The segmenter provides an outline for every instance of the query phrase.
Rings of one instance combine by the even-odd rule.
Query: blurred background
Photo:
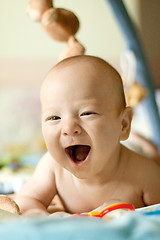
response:
[[[66,43],[53,41],[44,31],[41,27],[40,23],[34,22],[30,19],[26,12],[27,0],[18,0],[14,1],[10,0],[0,0],[0,29],[1,33],[0,42],[0,86],[13,85],[39,86],[44,75],[48,70],[57,60],[60,53],[66,45]],[[54,6],[65,8],[74,12],[80,20],[80,28],[76,35],[77,39],[86,47],[86,54],[91,54],[100,56],[113,62],[118,62],[121,54],[124,48],[124,41],[119,28],[109,7],[105,0],[54,0]],[[159,79],[160,75],[159,64],[160,49],[159,45],[160,39],[160,26],[159,28],[160,17],[159,13],[160,9],[160,4],[159,0],[124,0],[125,5],[136,27],[143,44],[151,69],[154,79],[156,87],[160,87],[160,83]]]
[[[36,155],[42,154],[45,149],[41,133],[40,122],[40,114],[39,91],[42,80],[47,72],[58,60],[59,55],[66,46],[66,43],[55,41],[48,36],[41,26],[39,22],[33,22],[26,12],[27,4],[27,0],[0,0],[0,95],[0,165],[2,166],[8,162],[18,159],[19,156]],[[109,6],[105,0],[54,0],[54,7],[59,8],[64,8],[74,12],[80,21],[80,27],[76,37],[86,49],[86,54],[95,55],[105,59],[115,66],[118,71],[121,71],[120,66],[120,58],[125,48],[125,43],[121,32]],[[160,87],[160,63],[159,65],[160,49],[159,45],[160,41],[160,0],[124,0],[124,3],[131,18],[136,28],[142,43],[153,78],[153,83],[157,92]],[[149,134],[147,131],[147,122],[140,129],[145,128],[145,135]]]

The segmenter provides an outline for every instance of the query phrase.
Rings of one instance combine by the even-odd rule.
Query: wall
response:
[[[65,47],[66,43],[53,41],[44,31],[41,27],[39,23],[36,23],[31,20],[26,13],[27,0],[18,0],[14,1],[10,0],[0,0],[0,27],[1,31],[0,46],[0,84],[7,85],[23,84],[28,85],[39,85],[45,74],[54,63],[58,61],[58,57],[60,53]],[[76,36],[79,41],[86,47],[86,54],[97,55],[115,63],[119,62],[119,58],[124,46],[124,42],[120,31],[107,3],[103,0],[56,0],[54,2],[54,6],[68,9],[74,12],[78,17],[80,21],[80,28]],[[131,0],[126,0],[125,3],[134,21],[138,27],[139,21],[138,0],[130,1]]]

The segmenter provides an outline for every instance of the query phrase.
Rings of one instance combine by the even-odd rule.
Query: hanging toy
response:
[[[78,41],[77,40],[74,36],[70,36],[67,43],[68,43],[67,46],[62,52],[59,57],[59,59],[60,61],[65,58],[67,58],[73,56],[80,55],[84,55],[85,51],[85,49],[82,44]]]
[[[140,85],[136,80],[136,66],[137,68],[136,58],[134,54],[131,50],[126,50],[123,54],[121,58],[121,62],[122,76],[122,81],[123,79],[125,93],[127,105],[128,105],[134,108],[135,107],[147,96],[147,89]]]
[[[40,23],[42,15],[47,9],[48,9],[52,7],[52,0],[28,0],[27,7],[27,13],[32,20],[35,21],[39,21]]]
[[[75,15],[75,14],[70,11],[60,8],[49,8],[42,16],[42,21],[41,19],[42,26],[45,30],[54,40],[63,41],[68,41],[68,40],[71,35],[75,35],[79,27],[79,23],[78,19]]]
[[[82,45],[75,37],[75,35],[79,29],[80,24],[78,19],[76,15],[72,12],[68,10],[61,8],[56,8],[53,6],[53,2],[50,0],[28,0],[27,12],[30,17],[32,20],[41,22],[41,26],[52,39],[57,41],[66,42],[67,46],[60,55],[59,59],[61,60],[65,58],[77,55],[82,55],[85,53],[85,49]]]

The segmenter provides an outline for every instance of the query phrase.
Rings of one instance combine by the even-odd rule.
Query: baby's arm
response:
[[[50,203],[55,195],[56,195],[56,188],[54,170],[54,161],[50,155],[49,153],[46,153],[39,162],[32,176],[29,180],[23,187],[20,192],[16,195],[15,200],[16,202],[19,206],[22,213],[22,214],[28,210],[38,209],[35,211],[37,212],[47,214],[47,208]]]

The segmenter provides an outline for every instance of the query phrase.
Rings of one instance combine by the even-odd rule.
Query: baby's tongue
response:
[[[89,146],[79,145],[80,146],[75,146],[74,151],[74,157],[76,161],[84,161],[86,158],[88,154],[90,149]]]

